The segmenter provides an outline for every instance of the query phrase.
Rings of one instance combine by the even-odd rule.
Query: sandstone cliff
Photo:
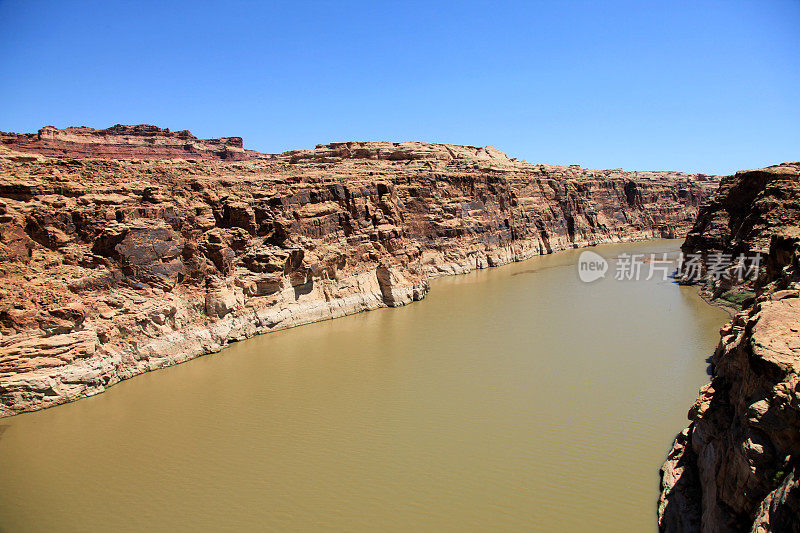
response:
[[[83,146],[56,158],[48,144],[37,156],[35,139],[30,144],[10,143],[0,149],[0,416],[41,408],[100,392],[121,379],[217,350],[232,341],[269,331],[384,306],[399,306],[424,297],[431,277],[498,265],[561,249],[607,242],[683,235],[690,228],[700,205],[718,185],[716,178],[669,172],[630,172],[535,165],[511,159],[497,149],[420,143],[338,143],[278,155],[250,154],[249,160],[236,162],[206,159],[145,159],[154,146],[169,145],[178,133],[143,128],[156,139],[143,144],[117,138],[132,136],[129,126],[89,133],[92,143],[61,136],[59,141]],[[137,158],[106,158],[111,149],[119,157],[121,144]]]
[[[57,157],[87,157],[159,159],[182,157],[201,159],[244,160],[252,158],[256,152],[244,150],[242,137],[232,137],[209,139],[199,139],[186,130],[172,132],[168,129],[164,129],[149,125],[118,125],[100,130],[87,127],[71,127],[63,129],[47,126],[39,130],[37,134],[21,134],[0,132],[0,145],[15,151]]]
[[[689,412],[690,425],[677,438],[662,469],[661,495],[658,509],[660,529],[667,532],[800,531],[800,316],[800,164],[796,163],[737,173],[723,179],[716,197],[703,208],[683,247],[683,252],[701,254],[707,259],[714,253],[745,254],[764,253],[766,258],[756,279],[740,284],[726,279],[705,279],[704,290],[710,297],[739,302],[745,307],[721,331],[721,341],[712,358],[712,377]],[[738,294],[747,298],[731,298]]]

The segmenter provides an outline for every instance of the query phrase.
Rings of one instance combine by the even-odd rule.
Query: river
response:
[[[0,420],[0,531],[186,531],[209,530],[340,531],[655,531],[658,470],[700,387],[707,379],[706,366],[728,314],[703,302],[693,290],[665,280],[615,281],[613,261],[605,279],[586,284],[579,280],[576,265],[581,249],[434,281],[427,299],[399,309],[384,309],[268,334],[235,344],[221,352],[126,381],[97,396],[38,412]],[[605,257],[677,250],[680,240],[660,240],[592,248]]]

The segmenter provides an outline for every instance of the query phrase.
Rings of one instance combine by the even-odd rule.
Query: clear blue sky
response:
[[[577,164],[592,168],[667,169],[719,173],[800,159],[800,0],[707,1],[391,2],[93,1],[0,0],[0,130],[30,132],[44,125],[107,127],[116,123],[149,123],[173,129],[189,129],[200,137],[242,135],[248,148],[276,152],[344,140],[412,140],[493,146],[534,163]]]

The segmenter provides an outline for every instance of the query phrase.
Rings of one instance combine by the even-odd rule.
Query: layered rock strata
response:
[[[232,137],[208,139],[198,139],[187,130],[173,131],[149,125],[118,125],[99,130],[87,127],[71,127],[63,129],[47,126],[41,129],[35,134],[21,134],[0,132],[0,145],[18,152],[38,154],[53,157],[80,158],[84,157],[160,159],[167,159],[180,157],[198,159],[243,160],[251,159],[257,153],[243,149],[242,137]]]
[[[0,412],[6,415],[50,406],[95,393],[133,375],[218,350],[230,342],[265,332],[380,307],[399,306],[425,297],[431,277],[466,272],[578,246],[684,234],[717,184],[716,178],[669,172],[630,172],[536,165],[511,159],[497,149],[418,143],[338,143],[240,162],[175,159],[166,160],[30,157],[8,149],[0,154]]]
[[[723,179],[718,193],[702,210],[682,249],[687,254],[698,254],[706,264],[711,256],[722,253],[732,256],[764,254],[757,278],[739,284],[733,279],[705,278],[703,290],[713,299],[732,294],[748,295],[740,300],[742,309],[721,331],[721,339],[711,361],[712,378],[689,411],[690,425],[678,435],[663,467],[658,513],[661,532],[800,531],[800,162],[738,173]]]

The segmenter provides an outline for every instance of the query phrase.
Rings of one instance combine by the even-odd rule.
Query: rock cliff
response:
[[[246,160],[230,161],[231,157],[162,157],[189,134],[138,126],[117,126],[101,131],[67,128],[51,136],[47,127],[31,140],[9,142],[0,151],[0,416],[46,407],[92,394],[131,376],[221,349],[227,343],[269,331],[385,306],[399,306],[425,297],[429,278],[494,266],[562,249],[607,242],[684,235],[718,182],[714,177],[666,172],[631,172],[536,165],[511,159],[497,149],[422,143],[338,143],[276,155],[245,153]],[[242,147],[240,140],[205,144]],[[60,153],[52,142],[70,145]]]
[[[211,139],[199,139],[186,130],[172,132],[152,125],[118,125],[100,130],[87,127],[71,127],[63,129],[47,126],[39,130],[37,134],[21,134],[0,132],[0,145],[18,152],[38,154],[47,156],[79,158],[86,157],[160,159],[183,157],[199,159],[244,160],[252,158],[256,153],[244,149],[242,137],[231,137]]]
[[[721,339],[711,361],[712,378],[689,411],[690,425],[677,437],[661,472],[661,493],[658,510],[660,530],[670,532],[800,531],[800,297],[800,162],[741,172],[723,179],[718,193],[701,211],[683,246],[684,253],[701,255],[706,266],[712,254],[765,254],[756,278],[743,283],[709,276],[701,282],[708,297],[727,300],[742,308],[721,331]]]

